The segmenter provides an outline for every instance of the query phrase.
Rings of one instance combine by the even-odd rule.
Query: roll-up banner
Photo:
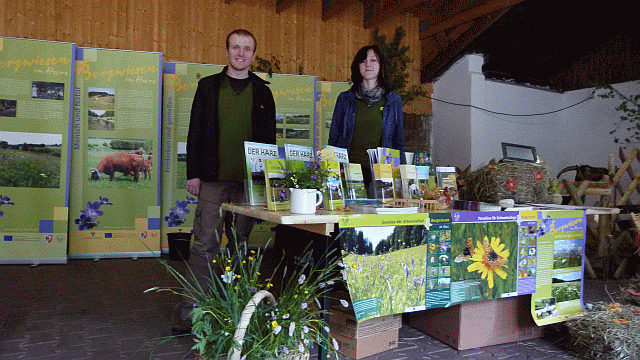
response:
[[[186,144],[190,120],[191,108],[199,80],[207,76],[221,72],[224,66],[218,65],[200,64],[173,62],[164,62],[163,101],[163,120],[162,161],[160,165],[162,173],[162,249],[168,249],[168,243],[167,234],[176,233],[183,233],[187,234],[192,232],[193,220],[198,200],[186,191]]]
[[[71,117],[74,62],[76,48],[74,44],[69,43],[0,37],[0,263],[17,264],[67,263],[67,236]]]
[[[71,187],[69,214],[69,258],[80,258],[160,256],[160,172],[157,163],[160,140],[160,95],[162,83],[162,57],[159,53],[90,48],[78,48],[76,54],[76,73],[74,93],[72,148]]]
[[[340,93],[348,90],[352,86],[348,83],[344,82],[339,82],[317,81],[317,88],[316,111],[317,127],[316,131],[317,137],[317,141],[319,148],[328,144],[328,140],[332,119],[333,113],[337,99]]]

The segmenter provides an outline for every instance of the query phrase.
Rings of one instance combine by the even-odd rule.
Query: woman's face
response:
[[[367,53],[367,58],[360,63],[359,68],[361,74],[364,80],[377,80],[380,69],[379,59],[378,59],[373,50],[369,49]]]

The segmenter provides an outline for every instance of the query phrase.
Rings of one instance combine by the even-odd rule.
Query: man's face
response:
[[[230,67],[237,71],[244,71],[248,69],[255,57],[255,44],[253,40],[250,36],[246,36],[234,34],[229,38],[229,47],[225,50],[228,58]]]

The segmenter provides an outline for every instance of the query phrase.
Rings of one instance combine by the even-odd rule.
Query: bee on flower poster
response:
[[[450,287],[451,300],[452,304],[511,296],[517,295],[517,276],[518,212],[461,212],[452,214],[451,280]]]

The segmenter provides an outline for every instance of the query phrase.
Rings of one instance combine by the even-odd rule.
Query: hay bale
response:
[[[496,203],[503,199],[513,199],[515,203],[548,203],[549,174],[546,165],[517,161],[486,165],[474,171],[465,178],[466,189],[465,190],[465,200]]]
[[[592,309],[581,316],[569,319],[565,323],[571,336],[571,348],[584,358],[589,359],[608,360],[637,359],[640,352],[640,307],[629,305],[596,303]]]

